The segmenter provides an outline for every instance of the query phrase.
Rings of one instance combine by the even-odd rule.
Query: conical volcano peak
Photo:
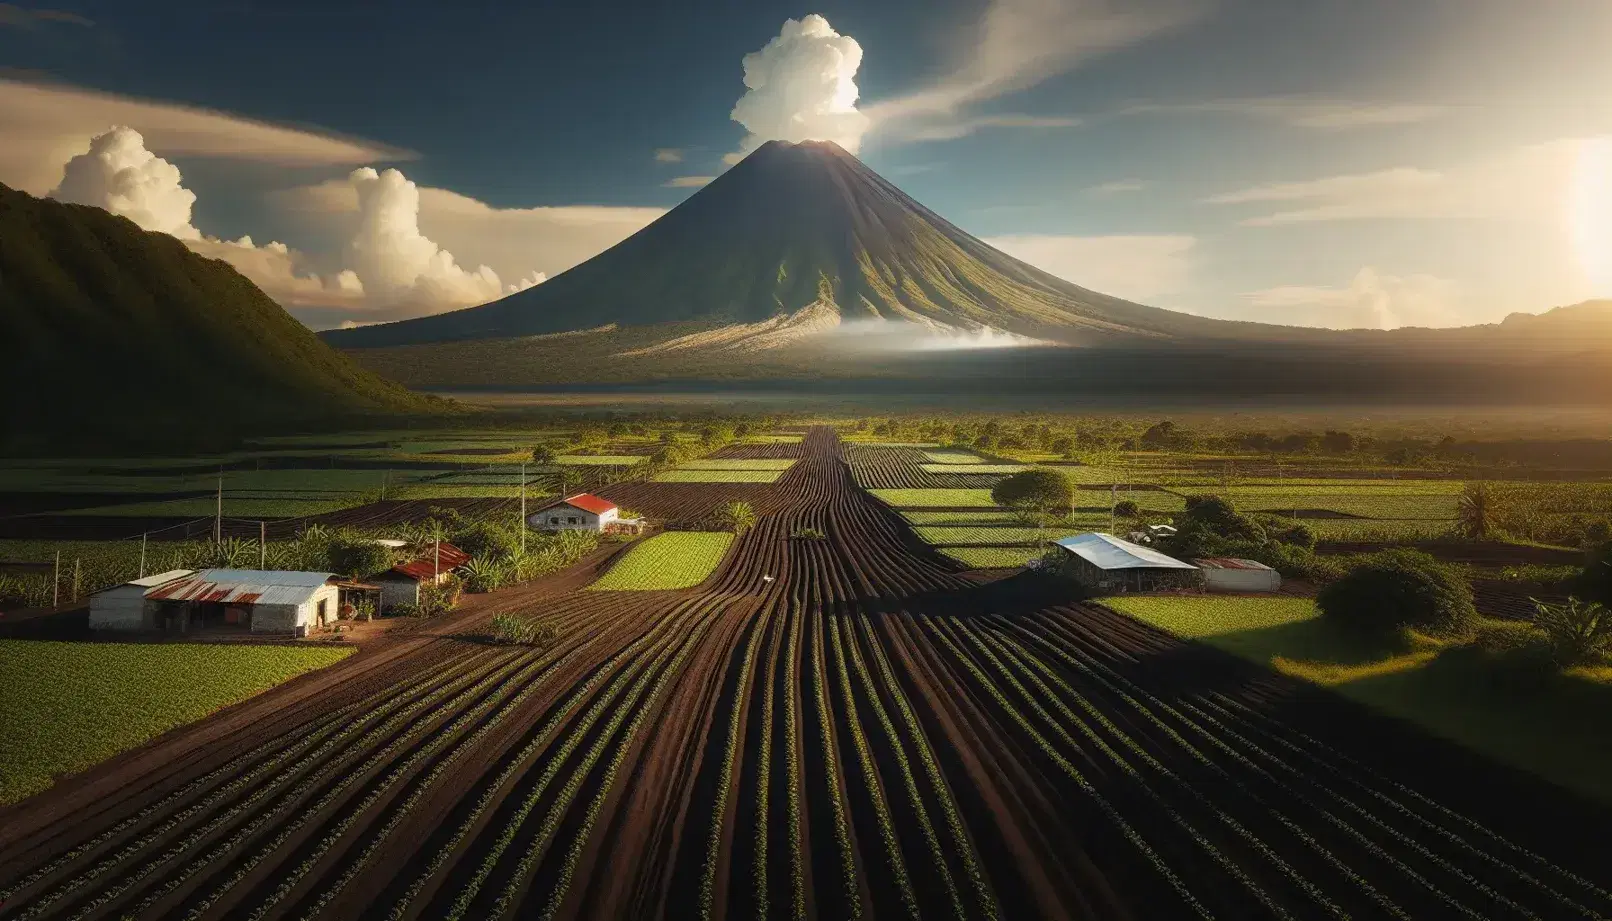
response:
[[[758,324],[812,308],[814,318],[825,308],[848,320],[877,319],[962,330],[993,329],[1038,339],[1087,342],[1098,336],[1170,337],[1194,332],[1216,322],[1132,304],[1083,289],[1004,254],[928,210],[835,142],[771,140],[652,224],[611,249],[545,283],[487,305],[421,319],[327,333],[328,340],[350,346],[392,345],[462,339],[500,338],[588,329],[611,323],[624,327],[667,323]]]

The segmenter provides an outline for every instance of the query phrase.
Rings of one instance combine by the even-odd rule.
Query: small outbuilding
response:
[[[146,604],[153,605],[154,628],[183,633],[198,629],[221,628],[252,632],[300,635],[321,630],[338,618],[339,589],[334,574],[320,572],[207,569],[145,591]]]
[[[144,577],[102,590],[91,595],[89,606],[89,626],[93,629],[138,631],[159,629],[154,617],[154,607],[147,604],[146,597],[149,590],[170,584],[193,574],[193,570],[179,569]]]
[[[380,588],[379,609],[386,612],[404,603],[418,604],[422,585],[441,584],[458,568],[470,560],[471,555],[451,544],[443,542],[439,544],[425,546],[413,559],[398,563],[388,570],[372,577],[369,581]]]
[[[1230,558],[1210,558],[1193,560],[1203,573],[1205,588],[1212,591],[1247,593],[1276,592],[1281,588],[1281,575],[1270,567],[1256,561]]]
[[[638,531],[643,523],[638,519],[621,519],[619,508],[614,503],[595,495],[584,493],[568,497],[549,504],[528,515],[528,524],[535,529],[551,531],[572,530],[584,530],[599,533],[618,531]]]
[[[1057,540],[1055,544],[1068,553],[1067,571],[1088,588],[1103,592],[1151,591],[1194,587],[1201,584],[1201,571],[1193,565],[1170,557],[1152,548],[1131,542],[1106,533],[1092,532]]]

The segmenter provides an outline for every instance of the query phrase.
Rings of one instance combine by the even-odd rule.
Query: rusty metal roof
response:
[[[448,572],[470,561],[470,555],[459,548],[444,541],[440,545],[440,559],[435,548],[427,547],[414,559],[394,565],[389,572],[403,575],[418,580],[430,579],[435,572]]]
[[[603,498],[590,494],[579,494],[556,501],[538,509],[533,514],[551,509],[563,505],[567,505],[598,515],[617,508],[615,504]]]
[[[316,572],[209,569],[200,571],[188,577],[149,589],[145,594],[146,599],[164,601],[203,602],[237,604],[299,605],[309,600],[333,578],[333,574]]]
[[[1192,560],[1199,568],[1212,569],[1261,570],[1270,570],[1272,568],[1256,561],[1232,558],[1206,558]]]

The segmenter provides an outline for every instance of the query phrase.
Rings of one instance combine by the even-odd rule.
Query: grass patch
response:
[[[923,452],[927,461],[933,464],[952,465],[973,465],[986,463],[985,459],[972,452],[957,450],[944,449]]]
[[[941,474],[1005,475],[1020,472],[1031,468],[1027,465],[1013,464],[988,464],[978,461],[968,464],[928,463],[920,464],[920,469],[926,473]]]
[[[647,458],[637,455],[562,455],[554,459],[555,464],[565,466],[632,466],[644,462]]]
[[[352,653],[352,649],[312,647],[83,643],[0,640],[0,726],[4,726],[5,744],[0,747],[0,804],[12,802],[50,787],[56,776],[79,772],[114,755],[311,670],[327,666]]]
[[[593,590],[660,590],[690,588],[704,582],[720,563],[733,539],[733,534],[725,532],[665,532],[636,545],[589,588]]]
[[[1584,729],[1612,719],[1612,669],[1577,669],[1564,675],[1522,670],[1473,648],[1417,639],[1398,650],[1373,649],[1343,634],[1319,617],[1312,600],[1275,597],[1130,597],[1104,599],[1104,605],[1175,634],[1202,642],[1289,675],[1330,687],[1336,692],[1509,765],[1528,771],[1604,803],[1612,803],[1612,737]]]
[[[1019,568],[1042,554],[1038,548],[998,547],[949,547],[942,549],[941,553],[971,568],[981,569],[996,568]]]
[[[969,525],[999,523],[1009,524],[1019,522],[1019,516],[1015,512],[1003,510],[981,510],[939,511],[910,510],[899,513],[905,520],[914,525]]]
[[[976,508],[995,509],[998,505],[992,500],[989,489],[871,489],[867,491],[878,499],[895,508]]]
[[[769,484],[774,482],[782,476],[782,471],[774,470],[718,470],[696,469],[675,469],[655,475],[652,481],[666,483],[756,483]]]
[[[1449,534],[1455,522],[1447,519],[1429,520],[1401,519],[1302,519],[1301,523],[1310,529],[1320,540],[1397,542],[1435,539]]]
[[[795,434],[763,434],[746,436],[738,440],[740,443],[755,444],[797,444],[802,442],[804,436]]]
[[[1057,540],[1081,532],[1065,528],[1050,527],[1043,529],[1026,527],[918,526],[914,529],[918,536],[927,543],[939,545],[1000,545],[1037,543],[1043,540]]]

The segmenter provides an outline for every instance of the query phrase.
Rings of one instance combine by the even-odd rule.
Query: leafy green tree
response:
[[[1553,660],[1562,667],[1603,664],[1612,653],[1612,610],[1597,602],[1584,602],[1574,596],[1562,604],[1552,604],[1533,599],[1536,610],[1532,622],[1545,636],[1550,646]]]
[[[1121,500],[1114,505],[1113,510],[1114,514],[1119,517],[1129,519],[1136,518],[1140,513],[1140,508],[1137,502],[1133,500]]]
[[[372,540],[357,538],[344,538],[330,542],[327,551],[327,563],[329,571],[358,580],[373,576],[390,568],[394,563],[391,549]]]
[[[531,449],[531,462],[536,465],[543,466],[552,465],[558,456],[554,448],[547,444],[540,443]]]
[[[1067,514],[1073,505],[1073,489],[1069,479],[1056,471],[1044,469],[1030,469],[1000,479],[992,490],[992,500],[1002,506],[1044,517]]]
[[[1320,438],[1320,447],[1324,452],[1332,454],[1344,454],[1353,453],[1358,445],[1356,437],[1350,432],[1329,430]]]

